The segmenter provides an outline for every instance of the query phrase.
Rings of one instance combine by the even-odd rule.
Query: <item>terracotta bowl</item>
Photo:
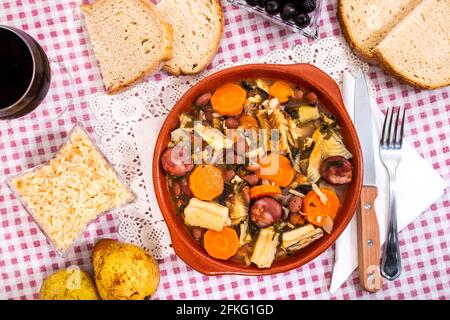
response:
[[[283,65],[258,64],[233,67],[220,71],[209,76],[202,80],[185,93],[172,109],[164,123],[159,134],[154,152],[153,165],[153,180],[157,200],[168,227],[175,252],[183,261],[199,272],[209,275],[231,274],[252,275],[264,275],[285,272],[299,267],[314,259],[332,245],[343,231],[352,218],[356,208],[362,185],[362,156],[359,141],[354,127],[343,104],[339,88],[332,78],[319,69],[309,64]],[[225,83],[241,80],[248,78],[264,78],[281,79],[293,82],[316,92],[323,107],[336,116],[341,127],[346,146],[353,155],[351,161],[354,168],[353,179],[348,186],[340,212],[335,220],[334,228],[331,234],[327,234],[300,252],[279,261],[274,262],[270,268],[260,269],[252,265],[248,267],[237,262],[218,260],[209,256],[200,244],[192,238],[179,217],[171,200],[166,177],[159,160],[162,153],[170,140],[170,132],[178,127],[178,116],[181,112],[190,110],[195,99],[203,93],[210,91]]]

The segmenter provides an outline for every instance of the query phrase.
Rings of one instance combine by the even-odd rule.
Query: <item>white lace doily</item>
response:
[[[136,244],[148,250],[158,259],[163,259],[172,253],[170,237],[158,207],[157,203],[150,203],[143,177],[140,161],[134,140],[133,127],[136,123],[142,120],[161,116],[167,113],[181,96],[193,85],[210,73],[239,64],[260,63],[290,64],[297,63],[311,63],[326,72],[341,85],[343,71],[347,70],[354,76],[359,68],[366,72],[369,68],[368,64],[362,62],[351,52],[343,39],[331,37],[320,40],[310,45],[299,45],[289,50],[275,50],[265,56],[242,60],[237,63],[224,63],[217,66],[211,71],[205,72],[195,76],[188,76],[178,77],[170,76],[160,82],[150,81],[144,82],[117,95],[107,95],[103,93],[94,94],[90,99],[90,106],[93,110],[96,118],[95,131],[101,140],[101,147],[109,159],[126,180],[139,197],[136,203],[118,212],[120,221],[119,234],[125,241]],[[375,88],[370,84],[371,94],[375,95]]]

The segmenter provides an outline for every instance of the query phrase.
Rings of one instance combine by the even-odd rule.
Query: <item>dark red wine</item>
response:
[[[33,61],[31,53],[26,44],[21,38],[11,32],[0,32],[0,109],[8,107],[12,105],[20,99],[26,92],[31,83],[33,72]]]
[[[17,28],[0,25],[0,119],[9,119],[21,117],[33,111],[42,101],[45,97],[49,89],[51,77],[51,72],[48,58],[38,42],[25,32]]]

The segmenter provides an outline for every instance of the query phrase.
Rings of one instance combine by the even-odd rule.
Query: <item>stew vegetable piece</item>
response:
[[[261,169],[257,172],[262,179],[266,179],[281,187],[285,187],[289,185],[294,177],[295,173],[290,160],[286,157],[282,155],[274,153],[270,153],[262,158],[259,163]]]
[[[213,110],[223,115],[240,115],[243,109],[246,97],[246,91],[241,87],[235,84],[230,83],[222,86],[217,89],[211,97],[211,101]]]
[[[233,228],[225,227],[220,231],[208,230],[204,236],[204,246],[209,255],[215,258],[219,259],[226,260],[230,258],[235,255],[239,247],[239,240],[236,232]]]
[[[301,254],[302,249],[323,236],[324,232],[333,233],[333,223],[339,213],[347,185],[352,179],[351,153],[346,149],[335,115],[328,113],[315,92],[286,81],[277,79],[246,79],[233,83],[226,83],[215,89],[200,95],[193,104],[191,111],[181,113],[179,127],[171,133],[171,140],[161,158],[161,166],[166,173],[174,207],[194,240],[200,244],[211,257],[268,269],[274,262],[293,254]]]

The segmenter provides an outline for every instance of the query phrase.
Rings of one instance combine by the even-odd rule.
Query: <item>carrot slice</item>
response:
[[[201,200],[209,201],[212,200],[218,196],[223,192],[224,184],[222,173],[220,169],[213,165],[198,165],[193,171],[189,177],[189,187],[195,197]]]
[[[272,196],[277,194],[281,194],[281,190],[278,186],[270,185],[259,185],[252,187],[250,190],[250,195],[251,199],[255,199],[260,198],[266,196]]]
[[[335,192],[328,189],[322,188],[320,189],[327,197],[327,203],[325,204],[322,203],[318,195],[313,191],[308,192],[303,201],[303,210],[306,215],[306,219],[311,223],[318,226],[323,227],[326,222],[326,216],[330,217],[333,221],[340,207],[340,201]]]
[[[321,188],[321,190],[327,197],[327,201],[329,212],[328,210],[328,214],[332,220],[335,218],[339,210],[340,206],[340,201],[336,193],[329,189]]]
[[[293,97],[294,95],[294,91],[290,83],[286,82],[287,81],[278,80],[273,83],[270,88],[269,92],[271,96],[278,98],[278,100],[282,103],[286,103],[289,99],[289,97]]]
[[[237,234],[235,230],[229,227],[223,227],[222,231],[208,230],[204,235],[204,247],[208,254],[213,257],[217,259],[226,260],[230,258],[236,254],[239,247],[239,240]]]
[[[295,173],[293,168],[289,159],[284,156],[274,153],[264,156],[260,161],[260,171],[257,172],[260,178],[268,180],[274,182],[277,186],[284,187],[288,186],[292,181],[294,177]]]
[[[313,191],[309,191],[306,195],[303,201],[302,209],[306,215],[306,219],[311,223],[318,226],[323,226],[325,221],[325,217],[328,212],[328,205],[322,203],[318,195]]]
[[[231,83],[227,83],[216,90],[213,94],[211,98],[211,102],[213,110],[223,115],[239,115],[243,110],[243,106],[245,102],[246,98],[246,92],[243,88],[238,85]]]
[[[240,127],[244,129],[255,129],[255,130],[259,129],[259,125],[258,120],[254,117],[248,114],[242,114],[240,118]]]

